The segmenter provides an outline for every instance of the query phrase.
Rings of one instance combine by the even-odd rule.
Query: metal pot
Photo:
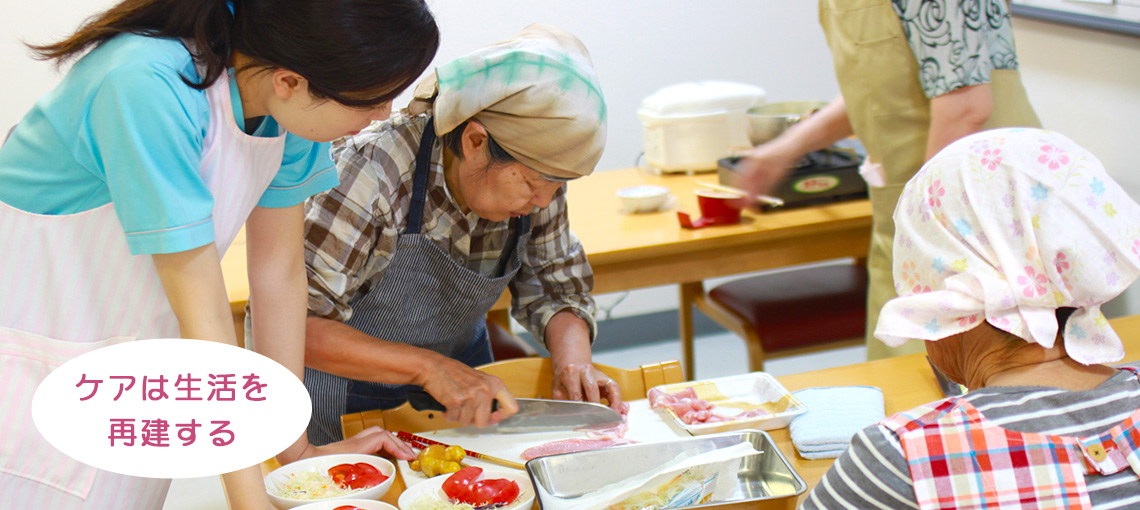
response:
[[[749,140],[754,145],[758,145],[774,139],[790,126],[809,114],[819,110],[829,103],[818,101],[788,101],[765,104],[748,109],[746,113],[748,128]]]

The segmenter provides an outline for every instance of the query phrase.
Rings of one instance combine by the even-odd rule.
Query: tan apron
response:
[[[867,359],[871,360],[925,351],[923,342],[909,342],[898,348],[890,348],[872,337],[880,309],[889,300],[897,296],[893,285],[891,254],[894,231],[892,216],[903,187],[923,164],[930,121],[930,101],[925,95],[918,79],[919,71],[917,61],[903,33],[902,25],[889,0],[820,0],[820,20],[829,44],[837,77],[852,128],[866,148],[870,160],[881,164],[884,170],[884,186],[870,188],[873,217],[872,237],[868,258],[869,288],[867,312]],[[1041,126],[1029,102],[1017,71],[992,70],[993,112],[984,129],[1013,126]]]

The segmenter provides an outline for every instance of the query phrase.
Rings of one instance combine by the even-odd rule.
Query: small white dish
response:
[[[337,510],[346,506],[350,508],[355,507],[360,510],[398,510],[396,506],[379,501],[363,499],[345,499],[341,500],[330,500],[307,504],[296,508],[296,510]]]
[[[532,483],[526,473],[513,470],[484,469],[482,476],[486,479],[495,479],[504,478],[514,481],[519,485],[520,491],[519,496],[511,504],[495,509],[498,510],[529,510],[534,503],[535,493]],[[451,474],[445,474],[436,476],[420,483],[411,486],[404,490],[398,500],[398,505],[401,510],[412,510],[416,501],[423,497],[433,497],[447,502],[447,497],[442,488],[443,484]]]
[[[623,211],[630,213],[639,213],[652,212],[660,210],[669,203],[671,195],[668,188],[661,186],[643,185],[624,188],[617,191],[616,193],[621,202]]]
[[[264,479],[267,492],[273,505],[280,509],[289,509],[316,502],[331,502],[347,500],[377,500],[386,494],[394,481],[395,467],[391,462],[378,456],[359,454],[337,454],[306,458],[283,466],[269,473]],[[388,478],[379,484],[361,491],[341,496],[315,499],[302,499],[285,497],[278,494],[278,488],[288,480],[291,475],[309,471],[327,474],[329,468],[342,464],[355,464],[366,463],[371,465]]]

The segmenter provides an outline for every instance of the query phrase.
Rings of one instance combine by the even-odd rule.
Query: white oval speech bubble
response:
[[[261,463],[283,451],[297,439],[308,424],[311,413],[311,401],[303,383],[284,366],[256,352],[216,342],[181,339],[137,340],[100,348],[70,360],[49,374],[36,390],[31,404],[34,424],[49,443],[76,460],[109,471],[129,475],[157,478],[199,477],[230,472]]]

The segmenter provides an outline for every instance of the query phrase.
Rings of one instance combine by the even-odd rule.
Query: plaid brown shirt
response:
[[[416,152],[427,116],[406,117],[395,113],[389,121],[371,126],[357,135],[337,141],[332,150],[341,182],[333,189],[315,196],[307,203],[305,249],[309,286],[310,314],[346,322],[352,315],[351,301],[376,286],[393,257],[398,236],[405,231],[410,208]],[[570,309],[587,321],[594,336],[596,304],[589,293],[593,285],[593,274],[578,238],[569,230],[564,187],[558,191],[550,205],[531,214],[531,239],[520,254],[521,266],[509,285],[512,295],[512,315],[542,342],[548,319],[561,310]],[[495,270],[510,232],[510,221],[492,222],[462,211],[448,191],[443,174],[441,145],[437,142],[432,154],[422,231],[457,263],[490,278]]]

